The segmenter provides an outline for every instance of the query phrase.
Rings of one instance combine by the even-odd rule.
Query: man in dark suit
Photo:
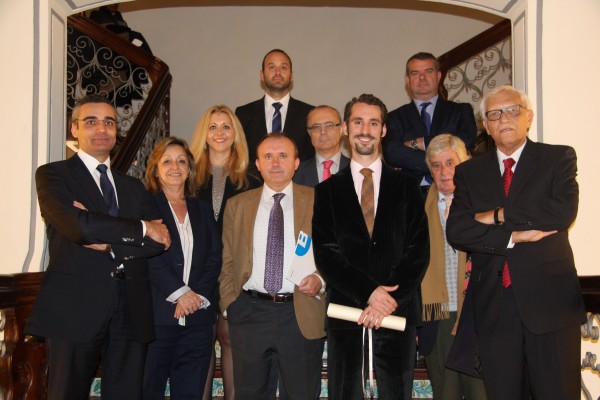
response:
[[[348,135],[352,152],[350,165],[316,187],[313,221],[313,236],[315,260],[318,268],[327,283],[329,302],[362,309],[358,323],[327,318],[329,395],[331,399],[346,400],[362,399],[363,361],[369,359],[369,345],[363,338],[368,334],[361,328],[369,328],[368,335],[372,337],[374,362],[379,399],[412,399],[412,384],[416,346],[415,342],[416,326],[421,320],[421,312],[418,296],[418,289],[429,260],[429,245],[427,224],[422,197],[416,179],[383,165],[380,156],[380,142],[386,131],[387,110],[384,104],[372,95],[364,94],[346,104],[344,116],[344,134]],[[408,323],[404,332],[380,328],[381,322],[388,315],[404,316]]]
[[[228,200],[225,211],[223,231],[223,263],[220,278],[220,307],[229,322],[234,368],[235,397],[242,399],[274,399],[277,386],[277,374],[272,371],[278,366],[280,396],[291,399],[319,399],[324,332],[325,300],[322,279],[316,272],[305,276],[297,286],[286,278],[291,268],[298,236],[301,230],[310,236],[313,205],[313,189],[292,183],[292,177],[299,163],[294,142],[283,134],[275,133],[268,136],[259,144],[256,164],[265,182],[261,188],[247,191]]]
[[[421,180],[421,185],[427,188],[433,182],[425,161],[425,151],[432,138],[441,133],[449,133],[462,139],[468,150],[474,146],[477,132],[472,106],[466,103],[457,103],[440,98],[438,94],[438,88],[441,76],[436,58],[430,53],[421,52],[410,57],[406,64],[405,82],[412,101],[389,113],[388,134],[384,142],[384,154],[387,164],[393,167],[399,168]]]
[[[264,56],[260,73],[260,78],[265,91],[265,97],[237,108],[235,112],[241,123],[247,140],[251,168],[256,157],[256,147],[266,133],[281,132],[293,139],[297,146],[300,159],[302,161],[314,156],[314,149],[311,144],[310,139],[306,134],[306,118],[313,106],[290,97],[290,92],[293,80],[292,60],[282,49],[273,49]]]
[[[342,123],[340,114],[335,108],[324,105],[315,107],[308,115],[307,120],[307,131],[310,137],[312,144],[316,151],[315,157],[309,159],[301,162],[295,174],[293,179],[295,183],[312,187],[323,181],[347,166],[350,160],[342,154],[340,146],[340,141],[342,134]]]
[[[100,358],[102,360],[102,399],[140,399],[146,346],[154,337],[151,297],[146,258],[159,253],[170,246],[170,238],[166,228],[157,217],[150,198],[140,181],[110,169],[109,153],[115,143],[117,133],[116,110],[106,99],[98,96],[86,96],[73,109],[71,132],[78,140],[80,152],[69,159],[40,166],[36,173],[36,183],[41,214],[46,223],[50,260],[39,294],[26,327],[27,334],[46,337],[49,370],[48,399],[86,399]]]
[[[456,188],[447,226],[447,238],[452,245],[472,253],[473,267],[470,280],[473,292],[474,313],[485,385],[489,399],[528,399],[527,380],[535,399],[574,399],[580,397],[580,325],[585,319],[585,310],[567,231],[577,216],[578,194],[576,155],[571,147],[536,143],[529,140],[527,134],[533,119],[533,111],[526,94],[509,86],[503,86],[487,94],[482,103],[481,110],[485,127],[496,143],[496,150],[456,166],[455,180]]]

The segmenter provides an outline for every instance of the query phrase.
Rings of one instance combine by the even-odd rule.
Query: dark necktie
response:
[[[512,168],[515,163],[515,160],[511,158],[508,158],[503,161],[504,165],[504,172],[502,177],[505,193],[508,198],[509,191],[510,187],[514,173],[513,174]],[[511,280],[507,261],[505,261],[502,274],[502,284],[505,289],[511,286]]]
[[[327,180],[332,175],[330,169],[333,162],[332,160],[325,160],[327,161],[323,161],[323,181]]]
[[[282,107],[282,103],[278,102],[276,102],[271,105],[274,107],[275,111],[273,115],[272,126],[272,131],[271,129],[272,134],[273,132],[277,133],[282,132],[282,121],[281,117],[280,108]]]
[[[430,134],[431,124],[431,120],[430,115],[426,112],[426,108],[431,104],[430,102],[426,102],[421,104],[421,118],[426,128],[427,134],[428,135]]]
[[[362,184],[361,193],[361,208],[365,221],[369,234],[372,237],[374,222],[374,189],[372,175],[372,170],[368,168],[364,168],[359,171],[364,177]]]
[[[96,169],[100,172],[100,185],[102,193],[110,215],[114,217],[118,216],[118,207],[116,199],[116,194],[113,186],[107,174],[108,167],[104,164],[99,164]]]
[[[280,203],[285,193],[277,193],[273,195],[274,203],[270,213],[268,229],[265,267],[264,282],[264,287],[269,294],[273,295],[279,292],[282,286],[283,278],[284,244],[284,223],[283,210]]]

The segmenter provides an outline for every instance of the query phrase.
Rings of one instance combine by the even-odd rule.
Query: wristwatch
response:
[[[411,147],[415,150],[418,150],[419,149],[417,140],[415,139],[411,140],[410,143]]]

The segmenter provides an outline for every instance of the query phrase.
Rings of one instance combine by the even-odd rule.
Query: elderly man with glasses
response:
[[[302,162],[298,168],[294,177],[294,182],[303,185],[313,187],[320,183],[347,166],[351,160],[342,154],[341,149],[340,142],[342,135],[342,123],[340,114],[335,108],[325,105],[321,105],[312,109],[307,116],[307,131],[311,139],[311,142],[316,152],[316,156]]]
[[[472,253],[472,270],[469,284],[473,291],[474,316],[486,391],[489,399],[529,399],[528,385],[535,399],[574,399],[580,397],[580,325],[585,319],[585,310],[567,231],[576,218],[578,203],[577,165],[575,150],[571,147],[537,143],[526,138],[534,116],[527,94],[508,86],[503,86],[485,95],[481,105],[484,126],[495,142],[496,150],[456,166],[454,181],[456,188],[447,223],[447,239],[455,248]]]

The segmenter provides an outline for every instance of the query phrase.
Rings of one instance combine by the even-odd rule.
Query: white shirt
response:
[[[315,156],[318,179],[319,183],[323,181],[323,173],[324,169],[323,162],[329,160],[333,161],[332,166],[331,164],[330,169],[331,175],[333,175],[339,171],[340,165],[341,155],[341,151],[338,151],[332,158],[326,159],[317,152]]]
[[[268,293],[264,287],[264,275],[265,269],[268,228],[270,213],[274,203],[273,195],[277,193],[265,184],[262,193],[254,225],[253,242],[253,262],[252,273],[249,279],[243,286],[243,290],[255,290],[264,293]],[[294,284],[285,278],[289,272],[296,245],[296,239],[294,229],[293,188],[292,182],[280,192],[286,194],[281,200],[281,204],[284,216],[284,252],[283,275],[282,287],[279,293],[294,293]]]
[[[77,154],[83,162],[89,171],[93,178],[101,193],[102,192],[100,184],[100,171],[96,170],[99,164],[103,164],[107,166],[107,174],[110,181],[113,186],[115,192],[115,196],[118,204],[118,195],[115,184],[110,167],[110,157],[103,163],[99,163],[97,159],[86,153],[80,149]]]
[[[369,166],[366,168],[370,168],[373,171],[372,175],[374,190],[374,214],[376,215],[378,203],[378,195],[379,191],[382,168],[382,162],[380,158],[379,158]],[[352,176],[354,183],[355,190],[360,204],[361,200],[361,195],[362,185],[364,177],[360,172],[364,167],[356,161],[351,160],[350,165]]]
[[[272,104],[278,102],[282,104],[282,106],[279,111],[281,115],[281,124],[282,130],[284,129],[290,97],[289,91],[282,99],[278,100],[273,99],[272,97],[265,93],[264,103],[265,107],[265,115],[267,132],[272,133],[272,125],[273,117],[275,110]]]

